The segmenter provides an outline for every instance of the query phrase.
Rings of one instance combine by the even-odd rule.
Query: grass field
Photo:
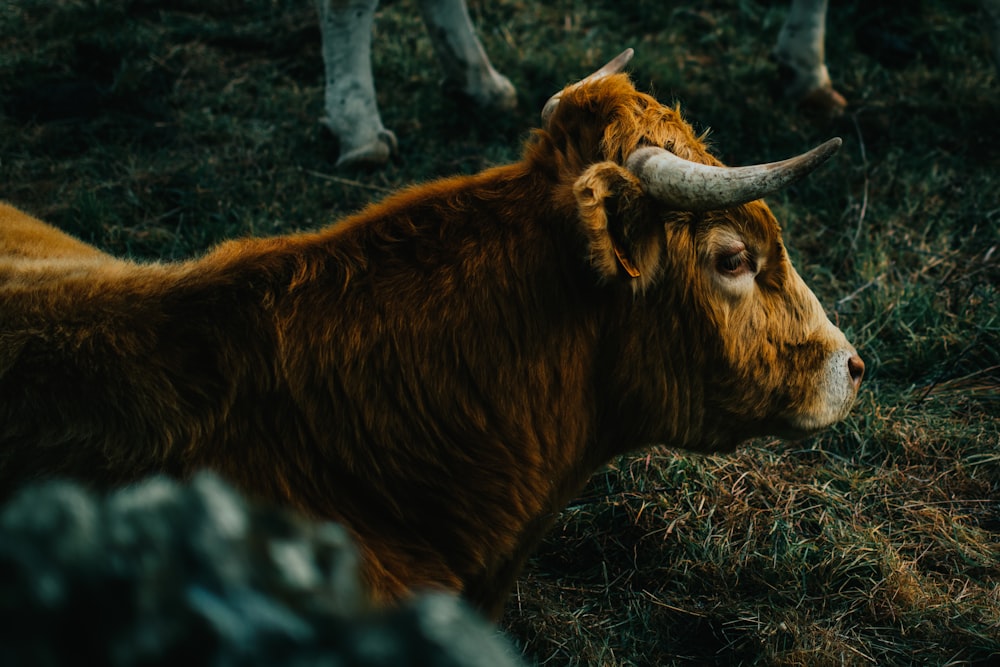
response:
[[[472,1],[469,7],[495,65],[519,87],[520,109],[507,115],[481,113],[441,94],[440,74],[413,1],[384,2],[377,17],[374,61],[384,121],[400,136],[401,158],[381,171],[336,171],[337,143],[321,128],[322,64],[314,9],[309,1],[3,0],[0,15],[0,197],[108,250],[141,258],[186,258],[229,236],[274,234],[325,225],[400,186],[516,159],[545,99],[566,83],[584,75],[629,45],[638,51],[631,70],[638,85],[668,103],[678,102],[726,163],[741,164],[783,158],[837,134],[845,139],[841,152],[810,179],[770,199],[798,269],[867,361],[868,373],[853,416],[826,434],[801,442],[757,441],[726,457],[695,457],[661,447],[613,462],[565,512],[520,581],[502,625],[531,661],[549,665],[759,664],[764,665],[983,665],[1000,663],[1000,85],[977,2],[938,0],[893,3],[833,2],[827,46],[830,70],[852,106],[839,121],[811,121],[775,92],[777,69],[768,57],[786,8],[785,1],[620,2],[616,0]]]

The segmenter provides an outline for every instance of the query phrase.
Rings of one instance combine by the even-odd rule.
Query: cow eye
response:
[[[721,253],[717,261],[717,268],[720,273],[731,276],[738,276],[748,272],[755,272],[756,268],[752,257],[745,247],[741,245]]]

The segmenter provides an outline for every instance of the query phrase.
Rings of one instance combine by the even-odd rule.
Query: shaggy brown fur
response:
[[[708,214],[668,211],[646,196],[622,161],[644,143],[667,147],[686,158],[717,164],[677,112],[636,91],[623,74],[566,92],[547,128],[536,131],[519,163],[414,187],[320,232],[277,238],[230,241],[200,259],[174,264],[140,264],[112,258],[10,207],[0,208],[0,494],[34,478],[65,475],[105,488],[125,484],[159,470],[185,478],[202,468],[213,469],[245,492],[348,525],[362,549],[365,579],[375,599],[387,602],[420,587],[458,590],[491,616],[497,616],[524,560],[556,515],[599,465],[619,453],[656,442],[707,452],[727,449],[753,435],[787,432],[790,416],[812,409],[821,358],[836,344],[817,327],[823,311],[788,263],[774,218],[762,202]],[[743,296],[726,293],[714,276],[725,235],[738,235],[761,259],[755,288]]]

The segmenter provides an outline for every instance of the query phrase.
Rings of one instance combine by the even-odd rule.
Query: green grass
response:
[[[320,128],[322,63],[312,3],[281,0],[203,3],[154,0],[7,0],[0,11],[0,196],[110,251],[142,258],[179,258],[198,253],[227,236],[282,233],[326,224],[403,185],[514,160],[546,97],[630,45],[638,50],[632,69],[637,85],[681,106],[726,162],[737,164],[781,158],[839,134],[843,150],[813,177],[771,199],[796,265],[867,360],[869,373],[853,416],[827,433],[800,443],[756,442],[727,457],[696,457],[659,449],[617,460],[566,510],[523,576],[502,624],[534,662],[555,665],[749,664],[786,665],[992,664],[1000,657],[1000,86],[976,2],[833,3],[827,46],[830,70],[852,106],[845,118],[818,125],[773,92],[777,69],[768,57],[787,3],[726,0],[699,3],[596,0],[471,2],[471,12],[496,66],[518,85],[521,108],[511,115],[482,114],[442,95],[432,51],[412,1],[384,2],[377,17],[375,67],[384,121],[399,134],[402,158],[380,171],[334,171],[337,143]],[[76,118],[30,119],[32,99],[69,82]]]

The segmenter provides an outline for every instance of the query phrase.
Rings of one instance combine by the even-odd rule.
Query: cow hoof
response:
[[[778,74],[772,93],[776,96],[782,95],[787,99],[795,100],[800,110],[814,118],[835,119],[843,114],[847,106],[847,101],[833,86],[825,66],[810,69],[804,68],[797,68],[783,60],[778,54],[772,53],[771,58],[777,64]]]
[[[398,152],[398,142],[395,135],[392,131],[383,129],[378,134],[376,139],[358,146],[350,146],[341,138],[341,153],[336,163],[336,167],[373,166],[381,166],[388,162],[390,158]]]
[[[460,92],[482,108],[509,111],[514,110],[517,106],[517,93],[513,84],[504,76],[495,71],[491,71],[486,79],[474,85],[466,85]]]
[[[834,119],[843,115],[847,106],[847,100],[830,85],[816,88],[802,96],[799,101],[799,107],[806,113],[812,116],[828,119]]]

